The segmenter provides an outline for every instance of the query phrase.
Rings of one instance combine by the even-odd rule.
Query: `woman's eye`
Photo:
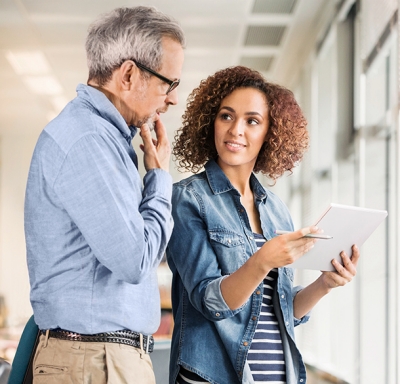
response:
[[[226,120],[230,120],[231,118],[232,117],[228,114],[225,113],[221,114],[221,119]]]
[[[253,125],[259,124],[259,122],[255,119],[249,119],[248,122],[248,124]]]

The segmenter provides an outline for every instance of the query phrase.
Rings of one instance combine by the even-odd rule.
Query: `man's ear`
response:
[[[136,88],[141,80],[141,76],[140,71],[133,61],[128,60],[123,63],[119,69],[119,81],[121,86],[123,90],[131,90]]]

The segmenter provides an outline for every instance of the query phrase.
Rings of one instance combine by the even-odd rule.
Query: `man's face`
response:
[[[135,88],[124,94],[123,101],[128,110],[124,114],[128,125],[134,125],[139,128],[145,123],[149,124],[151,129],[154,125],[154,121],[158,119],[160,114],[166,112],[170,105],[176,105],[178,101],[178,96],[176,88],[166,95],[170,85],[154,75],[144,78],[141,73],[139,84]],[[184,56],[182,47],[179,43],[169,38],[164,38],[162,45],[163,49],[162,66],[158,73],[167,78],[173,80],[180,79]]]

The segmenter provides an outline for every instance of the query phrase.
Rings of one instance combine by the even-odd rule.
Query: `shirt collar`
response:
[[[209,160],[205,166],[205,170],[210,187],[214,194],[220,194],[235,189],[227,177],[219,166],[215,160]],[[267,192],[258,180],[256,176],[252,172],[250,179],[250,183],[251,187],[256,199],[263,200],[267,198]]]
[[[111,102],[104,94],[104,93],[90,86],[82,84],[79,84],[76,90],[79,97],[85,100],[96,110],[98,114],[117,128],[128,142],[130,144],[132,139],[137,132],[137,127],[133,126],[128,126],[126,122],[122,116],[116,108]]]

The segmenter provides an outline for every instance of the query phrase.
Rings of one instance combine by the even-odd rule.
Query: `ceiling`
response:
[[[304,55],[305,48],[310,42],[309,36],[314,34],[325,8],[337,2],[332,0],[156,0],[150,2],[109,0],[51,0],[0,0],[0,135],[12,135],[37,136],[47,122],[58,113],[67,102],[74,97],[77,83],[86,83],[87,73],[84,45],[87,27],[99,14],[121,6],[152,5],[177,19],[185,32],[187,40],[185,59],[179,92],[179,105],[171,109],[163,118],[171,137],[179,126],[186,99],[191,90],[198,85],[199,81],[219,69],[236,64],[243,64],[262,71],[268,79],[289,86],[295,73],[294,68],[299,65]],[[28,66],[17,68],[11,64],[17,60],[28,60]]]

